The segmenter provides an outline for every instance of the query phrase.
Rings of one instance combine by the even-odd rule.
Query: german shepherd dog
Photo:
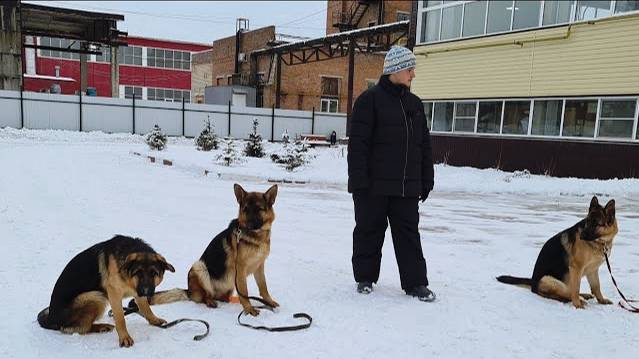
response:
[[[95,332],[110,332],[114,325],[93,323],[103,315],[108,302],[111,307],[115,322],[120,347],[131,347],[134,342],[127,330],[121,301],[126,297],[134,297],[139,306],[141,312],[151,325],[160,325],[167,322],[163,319],[156,317],[150,309],[147,298],[153,295],[156,287],[162,281],[165,270],[175,272],[174,267],[142,240],[125,236],[117,235],[111,239],[97,244],[76,255],[64,268],[54,287],[49,307],[42,310],[38,315],[38,322],[44,329],[60,330],[65,333],[76,333],[83,334]]]
[[[271,227],[275,217],[273,206],[276,198],[278,187],[274,185],[264,193],[258,192],[247,192],[238,184],[234,184],[234,191],[239,207],[239,213],[237,218],[232,220],[226,229],[213,238],[200,258],[192,266],[188,274],[188,289],[174,289],[167,291],[157,292],[150,300],[150,304],[161,304],[174,302],[182,300],[191,300],[198,303],[203,303],[212,308],[217,307],[217,301],[228,302],[234,289],[240,294],[240,302],[245,312],[255,316],[260,312],[243,296],[248,296],[247,277],[252,273],[258,286],[260,295],[266,303],[273,307],[280,305],[271,298],[267,288],[264,265],[270,250]]]
[[[615,215],[615,200],[610,200],[603,208],[595,195],[591,200],[588,213],[586,217],[573,226],[555,235],[546,242],[540,252],[533,271],[532,278],[523,278],[508,276],[496,277],[499,282],[530,287],[533,293],[549,298],[565,302],[571,302],[577,308],[584,308],[587,299],[595,297],[600,304],[613,304],[610,300],[605,298],[600,290],[599,267],[605,260],[604,251],[608,252],[612,249],[613,240],[618,231],[617,223]],[[588,280],[592,294],[579,293],[581,280],[585,276]]]

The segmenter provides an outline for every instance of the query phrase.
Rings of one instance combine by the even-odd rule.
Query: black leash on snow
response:
[[[611,267],[609,261],[608,254],[608,250],[604,247],[604,254],[606,261],[607,267],[609,271],[612,281],[615,287],[622,299],[622,300],[617,303],[622,308],[630,312],[639,313],[639,308],[630,304],[633,303],[639,302],[638,300],[631,299],[627,299],[623,293],[621,292],[613,275],[612,274]]]
[[[309,314],[301,312],[293,314],[293,318],[297,319],[301,318],[306,319],[307,323],[298,325],[274,327],[264,326],[255,326],[241,321],[241,316],[249,314],[242,310],[238,315],[237,320],[238,324],[245,327],[257,330],[263,330],[271,332],[278,332],[295,331],[309,328],[312,323],[312,318]],[[235,282],[236,290],[239,296],[247,300],[254,300],[264,304],[259,306],[254,306],[254,308],[265,309],[274,312],[274,307],[267,303],[263,298],[252,296],[248,296],[241,292],[237,284],[237,259],[235,262]],[[241,230],[239,226],[235,232],[236,252],[236,257],[238,252],[237,248],[240,243]]]
[[[192,340],[199,341],[203,339],[208,336],[210,327],[208,322],[198,319],[182,318],[176,320],[159,325],[153,325],[163,329],[167,329],[174,326],[179,323],[188,321],[199,322],[203,324],[206,328],[206,332],[202,334],[194,336]],[[139,312],[139,308],[134,299],[132,299],[124,310],[124,316],[134,313],[138,313],[140,316],[144,316]],[[113,317],[113,313],[110,309],[108,313],[109,317]]]

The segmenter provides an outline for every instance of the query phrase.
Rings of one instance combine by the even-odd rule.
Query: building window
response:
[[[528,132],[528,126],[530,118],[530,101],[505,101],[504,110],[504,114],[502,130],[502,134],[515,134],[526,135]]]
[[[441,131],[448,132],[452,131],[453,117],[454,106],[454,102],[439,102],[435,103],[433,112],[432,129],[435,131]]]
[[[460,37],[462,14],[462,6],[460,5],[444,8],[442,12],[441,31],[440,40],[454,39]]]
[[[454,132],[474,132],[475,126],[476,106],[476,102],[457,102],[455,105],[455,109]]]
[[[96,62],[101,62],[110,63],[111,61],[111,48],[108,46],[102,46],[98,49],[101,53],[100,55],[96,55]]]
[[[620,13],[639,10],[639,1],[637,0],[617,0],[616,2],[615,9],[615,13]]]
[[[216,78],[216,86],[221,86],[224,79],[224,77],[219,76],[217,77]]]
[[[186,91],[175,89],[147,88],[147,94],[148,100],[158,101],[173,102],[182,102],[183,97],[186,103],[191,103],[190,91]]]
[[[539,19],[541,8],[541,1],[537,0],[532,1],[530,0],[524,1],[514,1],[514,13],[512,29],[514,30],[519,29],[531,28],[539,26]]]
[[[125,46],[119,48],[118,55],[118,63],[125,65],[133,65],[142,66],[142,47],[134,46]]]
[[[44,37],[40,37],[40,45],[54,47],[62,49],[67,49],[80,50],[80,42],[76,40],[63,39],[59,38]],[[63,51],[41,49],[40,52],[40,56],[76,60],[80,60],[80,54]]]
[[[339,110],[339,100],[336,98],[323,98],[323,96],[320,100],[320,112],[324,112],[337,113]]]
[[[575,137],[594,137],[598,100],[566,100],[565,103],[564,118],[562,136]]]
[[[339,111],[339,78],[331,77],[321,77],[321,88],[320,111],[323,112],[333,112],[335,113]]]
[[[535,100],[533,110],[533,117],[531,133],[532,135],[551,136],[559,136],[560,132],[561,119],[563,106],[563,100]]]
[[[422,105],[424,105],[424,111],[427,122],[428,128],[431,129],[432,127],[432,121],[433,103],[431,102],[426,102]]]
[[[571,18],[571,13],[574,6],[575,0],[566,1],[564,0],[559,1],[559,0],[550,1],[546,0],[544,4],[543,25],[551,25],[555,24],[568,23]]]
[[[124,97],[127,99],[131,99],[135,96],[136,99],[142,99],[142,87],[128,86],[124,86]]]
[[[463,21],[463,27],[462,36],[471,36],[482,35],[484,32],[484,28],[486,16],[487,1],[479,1],[466,4],[465,7]]]
[[[584,1],[581,0],[577,1],[576,14],[576,21],[583,20],[590,20],[608,16],[612,15],[611,6],[611,1]]]
[[[183,70],[191,70],[191,56],[190,52],[156,48],[147,48],[147,66],[154,67]]]
[[[602,100],[601,103],[598,137],[625,138],[632,138],[637,101],[633,99],[634,100]]]
[[[409,21],[410,19],[410,13],[406,12],[398,11],[397,12],[396,20],[399,21]]]
[[[479,105],[477,132],[482,133],[499,133],[500,131],[502,110],[502,102],[500,101],[498,102],[480,102]]]
[[[603,1],[567,0],[483,0],[481,1],[419,1],[417,18],[419,19],[418,43],[425,43],[450,40],[462,37],[471,37],[540,27],[601,18],[611,16],[615,13],[620,13],[632,11],[639,11],[639,0]]]

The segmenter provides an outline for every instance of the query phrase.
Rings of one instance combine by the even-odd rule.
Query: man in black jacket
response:
[[[409,49],[394,46],[387,54],[384,63],[384,73],[377,84],[360,95],[353,106],[348,147],[348,191],[353,194],[356,225],[353,234],[353,249],[352,264],[358,292],[367,294],[373,291],[372,283],[378,281],[385,230],[390,223],[395,254],[399,269],[402,288],[407,294],[428,302],[435,300],[435,295],[428,287],[426,264],[423,256],[418,227],[419,220],[418,201],[425,201],[433,187],[434,176],[430,138],[423,107],[419,98],[410,92],[410,84],[414,77],[415,57]]]

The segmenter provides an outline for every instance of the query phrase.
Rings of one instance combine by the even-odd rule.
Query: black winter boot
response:
[[[411,296],[416,297],[421,301],[426,302],[432,302],[436,299],[436,295],[426,286],[424,285],[420,285],[408,290],[406,290],[406,294]]]
[[[357,286],[357,292],[363,294],[369,294],[373,291],[372,282],[359,282]]]

